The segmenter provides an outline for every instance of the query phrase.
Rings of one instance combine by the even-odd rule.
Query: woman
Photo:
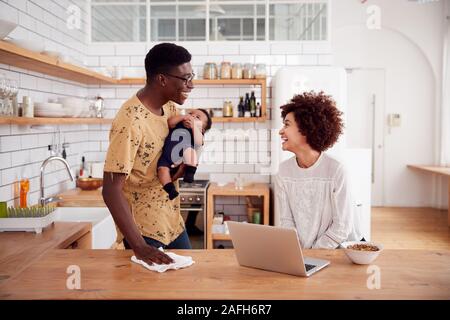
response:
[[[295,156],[281,163],[276,178],[276,204],[280,212],[281,226],[296,228],[302,248],[337,248],[343,241],[360,240],[358,219],[354,219],[353,215],[347,178],[342,164],[323,152],[333,146],[337,141],[343,130],[342,114],[337,108],[333,100],[322,92],[318,93],[310,92],[297,95],[287,104],[281,107],[284,126],[279,133],[282,140],[282,149],[292,152]]]

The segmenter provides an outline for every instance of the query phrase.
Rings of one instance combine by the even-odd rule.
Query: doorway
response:
[[[368,148],[372,150],[372,161],[371,178],[372,182],[371,195],[371,200],[372,206],[384,206],[385,199],[384,194],[384,141],[385,97],[385,69],[367,69],[359,68],[357,69],[347,69],[348,89],[348,102],[346,120],[346,139],[348,148]]]

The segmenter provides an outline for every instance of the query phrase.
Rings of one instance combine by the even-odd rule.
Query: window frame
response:
[[[139,44],[145,44],[149,46],[162,41],[151,41],[151,23],[150,19],[151,13],[151,6],[158,6],[179,5],[183,6],[205,4],[206,8],[205,17],[205,40],[177,40],[172,41],[181,44],[197,43],[204,42],[211,44],[237,44],[245,42],[266,43],[276,44],[293,43],[297,42],[302,43],[313,43],[317,44],[324,43],[330,43],[331,39],[331,0],[250,0],[246,1],[242,0],[223,1],[219,0],[183,1],[174,0],[170,1],[153,2],[149,0],[133,3],[125,0],[120,2],[107,3],[110,5],[126,5],[133,4],[146,6],[146,41],[108,41],[96,42],[92,41],[92,14],[91,9],[93,4],[92,0],[86,0],[86,11],[88,15],[87,20],[87,45],[116,45]],[[270,14],[269,10],[271,4],[300,4],[303,3],[324,3],[327,5],[326,14],[326,40],[270,40],[269,36],[270,28]],[[210,22],[209,8],[211,3],[222,5],[253,5],[258,4],[260,5],[265,4],[265,40],[257,40],[257,36],[252,40],[210,40],[209,34]],[[178,12],[180,10],[175,10],[176,14],[175,19],[176,23],[175,28],[176,33],[175,38],[179,39],[179,28],[178,23],[179,19]],[[257,33],[257,15],[253,16],[254,24],[254,33]],[[105,3],[100,3],[97,5],[105,5]]]

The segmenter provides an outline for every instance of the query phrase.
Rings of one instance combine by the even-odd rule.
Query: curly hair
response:
[[[282,110],[281,115],[284,120],[289,113],[293,112],[294,118],[300,133],[305,136],[308,144],[315,150],[321,152],[326,150],[334,145],[343,131],[344,125],[341,117],[343,113],[337,109],[335,101],[329,95],[325,95],[323,91],[317,93],[310,91],[299,95],[295,95],[287,104],[280,107]]]

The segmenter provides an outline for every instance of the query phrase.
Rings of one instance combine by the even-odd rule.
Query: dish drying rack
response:
[[[7,231],[21,231],[34,232],[38,234],[42,233],[42,229],[46,227],[54,222],[56,217],[56,205],[46,205],[44,206],[37,206],[22,208],[11,207],[7,209],[7,217],[0,218],[0,232]]]

